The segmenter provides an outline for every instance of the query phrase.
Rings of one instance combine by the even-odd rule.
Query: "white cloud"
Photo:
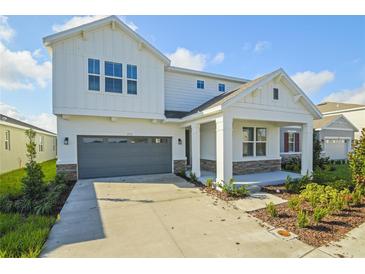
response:
[[[55,32],[59,32],[85,24],[107,17],[108,16],[102,15],[92,15],[88,16],[75,16],[61,24],[56,24],[52,26],[52,30]],[[120,16],[119,18],[125,23],[133,30],[135,31],[139,28],[132,22],[127,20],[128,19],[124,16]]]
[[[332,71],[324,70],[319,72],[318,73],[310,71],[299,72],[292,76],[291,76],[293,80],[297,83],[299,87],[305,91],[306,93],[311,94],[321,89],[322,87],[335,79],[335,75]]]
[[[266,50],[271,48],[271,43],[268,41],[259,41],[255,44],[254,48],[254,52],[256,53],[260,53]]]
[[[211,63],[215,64],[219,64],[223,62],[225,58],[225,56],[224,52],[220,52],[216,54],[211,61]]]
[[[334,92],[329,95],[322,100],[324,101],[340,102],[344,103],[365,104],[365,82],[361,87],[350,90],[345,90]]]
[[[0,88],[7,90],[29,89],[33,89],[37,86],[44,88],[47,84],[47,83],[51,78],[51,63],[47,61],[40,63],[33,57],[32,52],[26,50],[18,51],[13,51],[7,48],[4,44],[0,42],[0,72]]]
[[[38,115],[36,115],[26,116],[20,113],[14,106],[8,105],[2,102],[0,102],[0,113],[2,114],[13,118],[33,125],[49,131],[55,132],[57,131],[56,120],[56,116],[53,115],[48,113],[42,113]]]
[[[219,52],[210,59],[209,54],[203,53],[195,53],[187,49],[182,47],[178,47],[175,52],[171,53],[166,53],[166,55],[171,61],[171,65],[196,70],[204,70],[208,63],[215,65],[219,64],[223,62],[225,58],[224,52]]]
[[[5,16],[0,16],[0,41],[2,41],[2,40],[7,42],[11,40],[11,38],[15,35],[15,31],[10,27],[7,21],[9,19]]]
[[[177,66],[197,70],[202,70],[205,68],[207,61],[207,54],[197,53],[196,54],[185,48],[181,48],[179,47],[174,53],[166,54],[169,59],[170,59],[173,66]]]
[[[246,41],[242,47],[242,50],[247,51],[251,49],[251,43],[247,42]]]

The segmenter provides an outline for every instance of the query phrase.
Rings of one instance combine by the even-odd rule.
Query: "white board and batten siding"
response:
[[[229,91],[234,89],[243,84],[243,82],[230,81],[225,79],[212,78],[204,76],[198,74],[194,75],[171,71],[165,71],[165,110],[189,111],[202,104],[214,97],[223,93],[218,90],[218,84],[225,84],[225,91]],[[204,80],[204,89],[197,89],[197,80]]]
[[[278,82],[274,80],[272,80],[258,89],[246,95],[234,104],[232,106],[232,112],[239,116],[241,115],[248,119],[257,120],[272,121],[288,123],[294,123],[298,126],[298,121],[305,123],[312,121],[313,119],[311,115],[305,107],[302,101],[303,99],[296,100],[297,93],[285,83],[284,80]],[[279,88],[279,99],[274,101],[273,97],[273,88]]]
[[[109,25],[85,32],[84,38],[80,35],[57,42],[52,46],[53,64],[53,109],[55,114],[85,115],[144,118],[162,118],[164,113],[164,63],[159,58],[128,35],[118,28],[112,29]],[[123,63],[123,94],[105,92],[104,61]],[[88,91],[88,58],[100,59],[100,91]],[[127,94],[127,64],[137,65],[137,95]]]

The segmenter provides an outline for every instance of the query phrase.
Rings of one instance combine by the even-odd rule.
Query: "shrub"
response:
[[[293,179],[289,176],[286,178],[285,185],[286,190],[290,193],[293,193],[298,194],[309,182],[310,184],[310,177],[306,175],[299,179]]]
[[[190,171],[189,175],[190,179],[193,183],[197,183],[198,182],[198,178],[197,178],[196,174],[191,171]]]
[[[362,200],[364,193],[364,189],[361,185],[357,185],[352,194],[352,201],[353,205],[358,206],[362,204]]]
[[[324,169],[327,164],[328,166],[329,162],[329,158],[327,157],[322,157],[321,155],[322,147],[318,137],[318,133],[314,131],[313,134],[313,168],[314,170],[318,168],[320,169]]]
[[[299,157],[290,157],[289,159],[285,160],[282,164],[282,169],[296,172],[300,172],[301,168],[301,161]]]
[[[26,144],[28,161],[26,164],[26,176],[22,178],[22,182],[24,197],[31,203],[43,198],[45,185],[43,181],[44,175],[40,165],[35,161],[36,155],[36,144],[34,140],[36,135],[35,131],[28,129],[25,133],[28,139],[28,143]]]
[[[209,178],[208,178],[206,182],[206,186],[209,188],[213,188],[214,184],[213,183],[213,179]]]
[[[348,159],[350,170],[351,168],[352,177],[353,181],[357,184],[360,184],[365,186],[365,128],[363,128],[359,140],[355,140],[353,146],[353,150],[349,154],[349,161]]]
[[[288,201],[288,206],[291,210],[298,211],[300,208],[300,204],[301,206],[302,201],[301,197],[298,195],[297,195],[293,197]]]
[[[278,215],[276,207],[273,202],[269,202],[271,203],[266,204],[266,210],[269,215],[274,218],[275,217],[279,216]]]
[[[328,211],[327,208],[317,207],[315,209],[314,207],[313,214],[313,220],[315,224],[318,224],[322,219],[328,215]]]
[[[310,222],[308,216],[307,212],[305,210],[301,210],[298,212],[297,219],[297,224],[299,228],[304,228],[308,226]]]
[[[232,178],[228,183],[224,183],[219,186],[221,187],[223,192],[227,193],[228,195],[229,196],[237,198],[242,198],[248,196],[249,192],[248,191],[244,185],[238,186],[240,187],[235,186],[234,181]]]

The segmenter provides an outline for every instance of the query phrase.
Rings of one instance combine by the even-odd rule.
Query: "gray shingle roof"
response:
[[[33,128],[31,129],[42,131],[46,133],[53,134],[51,135],[56,135],[56,134],[50,131],[46,130],[43,129],[35,126],[18,120],[2,114],[0,114],[0,120],[9,123],[21,126],[28,128]]]

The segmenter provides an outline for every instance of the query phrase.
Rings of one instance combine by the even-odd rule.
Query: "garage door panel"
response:
[[[347,159],[348,148],[347,150],[348,145],[345,140],[336,138],[330,139],[329,138],[325,140],[325,148],[326,156],[333,160],[343,159]]]
[[[78,156],[79,178],[105,177],[143,174],[164,173],[168,173],[172,172],[172,146],[171,137],[128,137],[82,136],[78,136]]]

